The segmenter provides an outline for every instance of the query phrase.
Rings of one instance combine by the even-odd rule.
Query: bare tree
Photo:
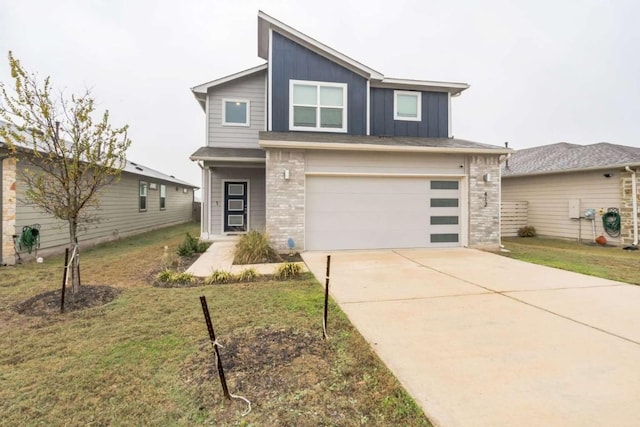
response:
[[[100,190],[118,179],[126,161],[125,154],[131,143],[127,136],[128,125],[115,129],[110,126],[108,109],[94,122],[95,103],[89,90],[69,98],[61,91],[53,95],[49,76],[41,82],[35,73],[28,73],[9,51],[9,63],[14,86],[10,93],[4,83],[0,82],[0,115],[9,125],[0,128],[0,136],[19,160],[28,162],[29,167],[23,168],[26,200],[36,205],[47,213],[68,223],[70,248],[77,250],[77,237],[79,228],[98,220],[97,211]],[[72,291],[77,292],[80,286],[78,257],[76,252],[71,269]]]

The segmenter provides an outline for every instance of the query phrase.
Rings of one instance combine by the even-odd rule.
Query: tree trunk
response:
[[[73,257],[71,267],[71,275],[72,291],[75,295],[80,289],[81,283],[80,283],[79,260],[79,247],[77,243],[77,224],[74,220],[69,220],[70,244]],[[75,252],[73,252],[74,246],[75,248]]]

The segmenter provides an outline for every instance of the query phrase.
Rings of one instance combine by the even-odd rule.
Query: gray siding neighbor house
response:
[[[520,203],[524,207],[521,212],[522,225],[534,226],[539,236],[590,241],[602,234],[609,244],[629,246],[638,244],[638,212],[640,177],[640,148],[606,143],[600,143],[582,146],[565,142],[519,150],[502,166],[502,199],[505,210],[512,204]],[[515,229],[507,230],[503,228],[503,236],[515,235]]]
[[[77,238],[82,247],[176,224],[187,222],[192,219],[194,191],[198,187],[147,167],[133,162],[127,162],[119,181],[104,187],[99,194],[98,222],[81,227]],[[0,237],[0,264],[14,264],[17,259],[14,239],[21,234],[23,227],[36,225],[40,226],[40,244],[38,255],[45,255],[63,251],[69,242],[68,224],[52,217],[26,201],[25,194],[25,186],[21,178],[24,168],[29,167],[29,162],[23,155],[18,162],[4,144],[0,141],[0,174],[2,181],[0,188],[0,199],[2,206],[0,213],[0,222],[2,226]],[[26,259],[36,254],[20,251],[21,258]]]
[[[209,240],[254,229],[267,232],[277,249],[286,250],[292,243],[296,250],[315,250],[470,246],[498,248],[500,240],[500,162],[513,150],[454,138],[451,132],[451,99],[468,88],[468,84],[389,78],[260,11],[258,17],[258,56],[265,60],[265,64],[193,87],[192,92],[205,113],[207,143],[189,157],[201,165],[203,194],[201,237]]]

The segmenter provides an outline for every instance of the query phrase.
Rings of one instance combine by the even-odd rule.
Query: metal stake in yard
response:
[[[69,254],[69,250],[67,247],[65,250],[65,255],[64,270],[62,283],[61,294],[61,306],[60,311],[62,315],[64,312],[65,290],[65,286],[67,278],[68,264]]]
[[[229,400],[232,398],[228,390],[223,368],[218,348],[219,344],[217,343],[214,330],[212,324],[208,307],[205,296],[200,296],[200,299],[206,323],[212,345],[216,356],[217,364],[217,369],[225,398]]]
[[[323,328],[323,339],[327,339],[328,336],[327,331],[328,304],[329,291],[330,271],[330,262],[331,256],[327,255],[326,279],[325,284],[325,294],[324,305]]]

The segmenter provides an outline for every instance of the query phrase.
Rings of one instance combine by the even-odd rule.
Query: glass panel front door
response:
[[[224,232],[243,232],[247,231],[247,182],[225,182],[224,187]]]

